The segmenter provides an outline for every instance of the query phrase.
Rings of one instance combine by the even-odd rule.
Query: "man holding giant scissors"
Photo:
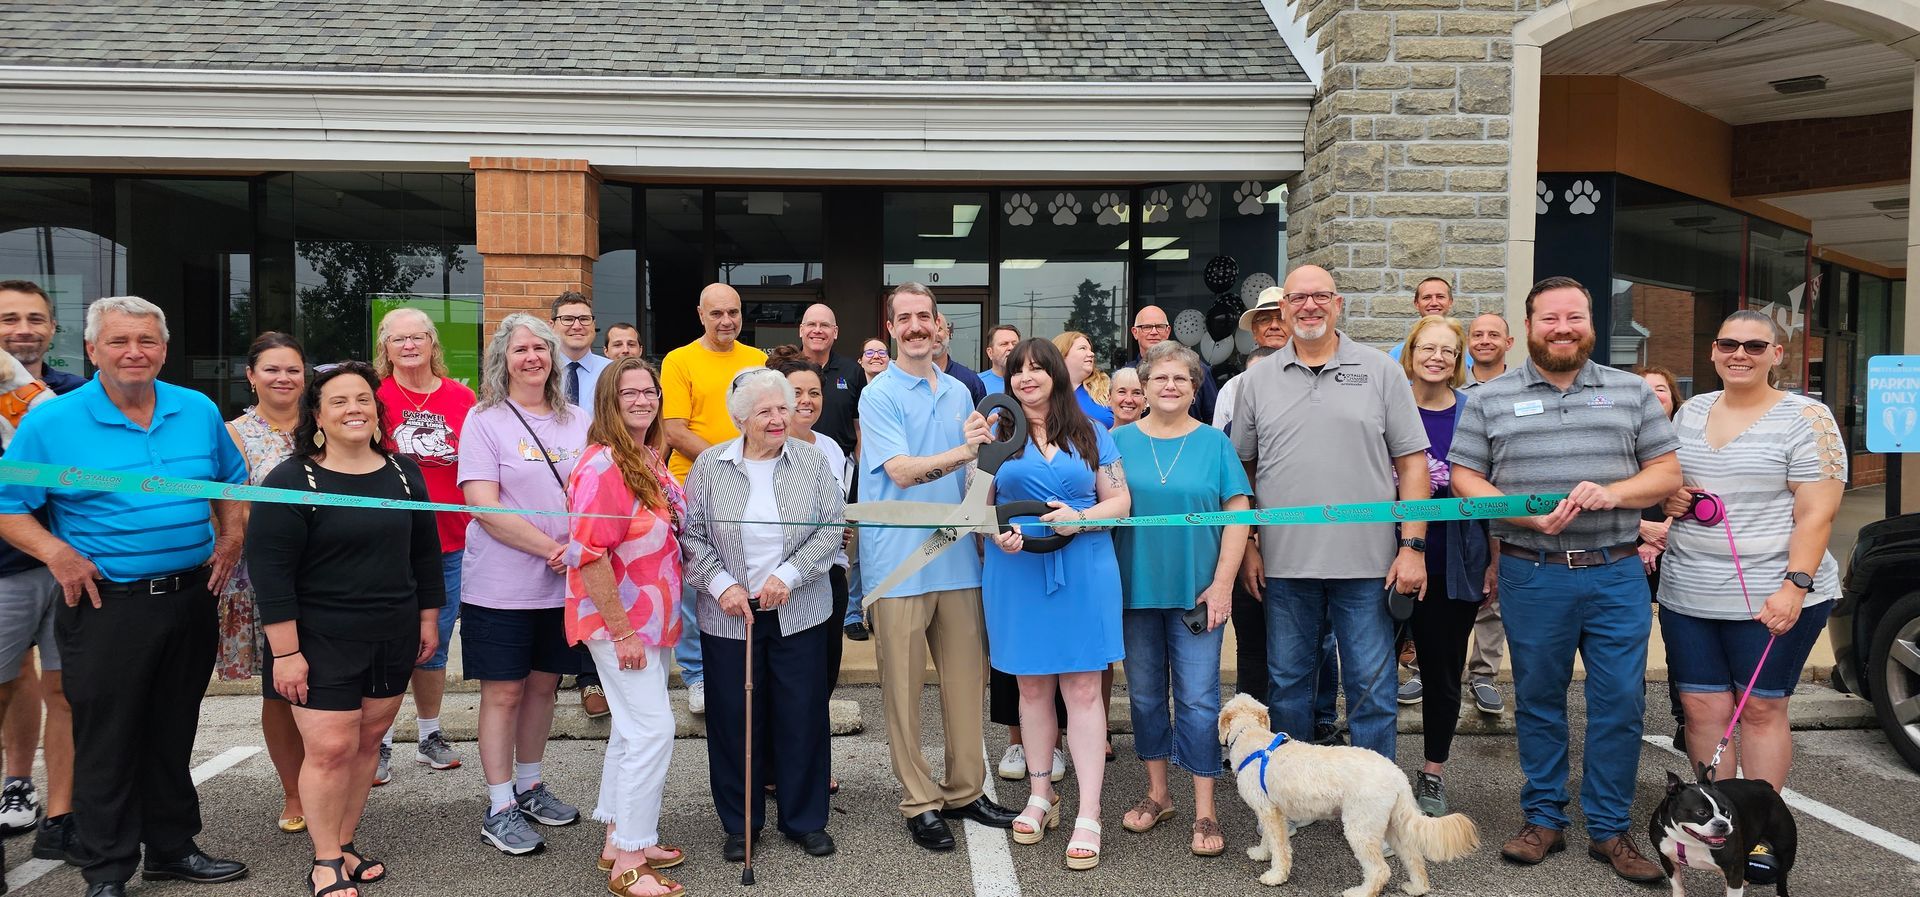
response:
[[[946,819],[961,818],[1008,829],[1016,815],[985,797],[982,715],[986,673],[980,558],[970,544],[948,551],[924,552],[927,530],[879,527],[862,533],[858,549],[870,598],[896,568],[912,563],[920,566],[870,606],[892,765],[904,791],[900,806],[914,841],[929,850],[948,851],[956,845]],[[991,435],[987,420],[976,410],[966,386],[933,366],[938,308],[929,287],[909,281],[896,287],[886,300],[887,332],[898,345],[897,359],[863,389],[859,407],[862,430],[859,464],[859,495],[868,502],[895,501],[957,505],[966,497],[970,466]],[[920,747],[919,698],[929,657],[939,674],[945,744],[944,779],[936,780]]]

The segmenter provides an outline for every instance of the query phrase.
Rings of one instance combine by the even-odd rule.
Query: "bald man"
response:
[[[800,326],[800,340],[804,358],[822,369],[823,402],[819,417],[813,429],[832,438],[849,457],[853,455],[857,441],[857,409],[860,392],[866,378],[853,359],[834,354],[833,350],[840,335],[835,312],[828,305],[816,303],[805,309]]]
[[[1135,317],[1131,330],[1137,346],[1136,356],[1124,366],[1137,368],[1147,350],[1171,337],[1171,326],[1165,311],[1157,306],[1150,305],[1141,308]],[[1189,414],[1203,424],[1212,424],[1219,387],[1210,366],[1201,361],[1201,382],[1196,386],[1195,401],[1189,408]]]

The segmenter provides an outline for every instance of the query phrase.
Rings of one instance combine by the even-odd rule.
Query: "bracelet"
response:
[[[637,635],[637,630],[633,630],[626,635],[611,639],[612,643],[616,643],[630,639]]]
[[[296,648],[295,650],[284,654],[277,654],[273,655],[273,659],[282,659],[302,653],[300,649]]]

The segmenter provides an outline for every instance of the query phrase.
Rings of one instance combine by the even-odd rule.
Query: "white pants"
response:
[[[673,650],[648,647],[645,670],[621,670],[612,642],[595,638],[587,643],[611,710],[611,734],[608,741],[598,802],[592,818],[616,826],[611,842],[619,850],[636,852],[659,843],[658,825],[673,746],[676,724],[669,702],[667,684]]]

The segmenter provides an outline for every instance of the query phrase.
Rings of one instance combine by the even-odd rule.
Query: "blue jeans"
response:
[[[1527,822],[1563,830],[1570,824],[1565,812],[1569,766],[1569,732],[1566,699],[1576,650],[1585,664],[1586,726],[1581,804],[1591,840],[1600,841],[1629,832],[1643,729],[1644,683],[1651,618],[1646,577],[1638,555],[1630,551],[1610,564],[1579,569],[1504,556],[1499,563],[1499,588],[1515,682],[1518,753],[1525,779],[1521,805]]]
[[[1322,659],[1315,685],[1315,696],[1313,706],[1313,721],[1316,729],[1322,726],[1336,726],[1338,721],[1338,688],[1337,679],[1340,669],[1336,641],[1330,627],[1321,642]]]
[[[847,574],[849,597],[846,614],[841,622],[843,627],[859,622],[864,622],[865,617],[862,602],[864,591],[858,559],[850,554],[850,563]]]
[[[427,662],[417,665],[420,670],[444,670],[448,664],[450,645],[459,611],[462,580],[462,551],[443,552],[443,580],[445,585],[446,599],[438,617],[439,643]]]
[[[1323,690],[1314,686],[1322,664],[1322,649],[1329,627],[1336,640],[1343,686],[1348,699],[1348,725],[1353,745],[1373,750],[1391,759],[1395,757],[1397,711],[1395,689],[1387,666],[1392,660],[1395,627],[1383,596],[1384,579],[1315,579],[1269,578],[1264,603],[1267,616],[1272,727],[1276,731],[1311,739],[1314,721],[1314,702]]]
[[[683,683],[689,686],[704,681],[703,653],[696,611],[697,593],[691,585],[683,585],[681,600],[681,613],[683,620],[683,634],[675,650],[675,659],[680,667]]]
[[[1171,758],[1174,765],[1196,776],[1217,777],[1221,771],[1217,727],[1220,710],[1220,661],[1225,625],[1195,636],[1182,621],[1183,610],[1147,609],[1123,612],[1124,664],[1127,678],[1136,753],[1143,761]],[[1173,704],[1170,715],[1169,694]]]

